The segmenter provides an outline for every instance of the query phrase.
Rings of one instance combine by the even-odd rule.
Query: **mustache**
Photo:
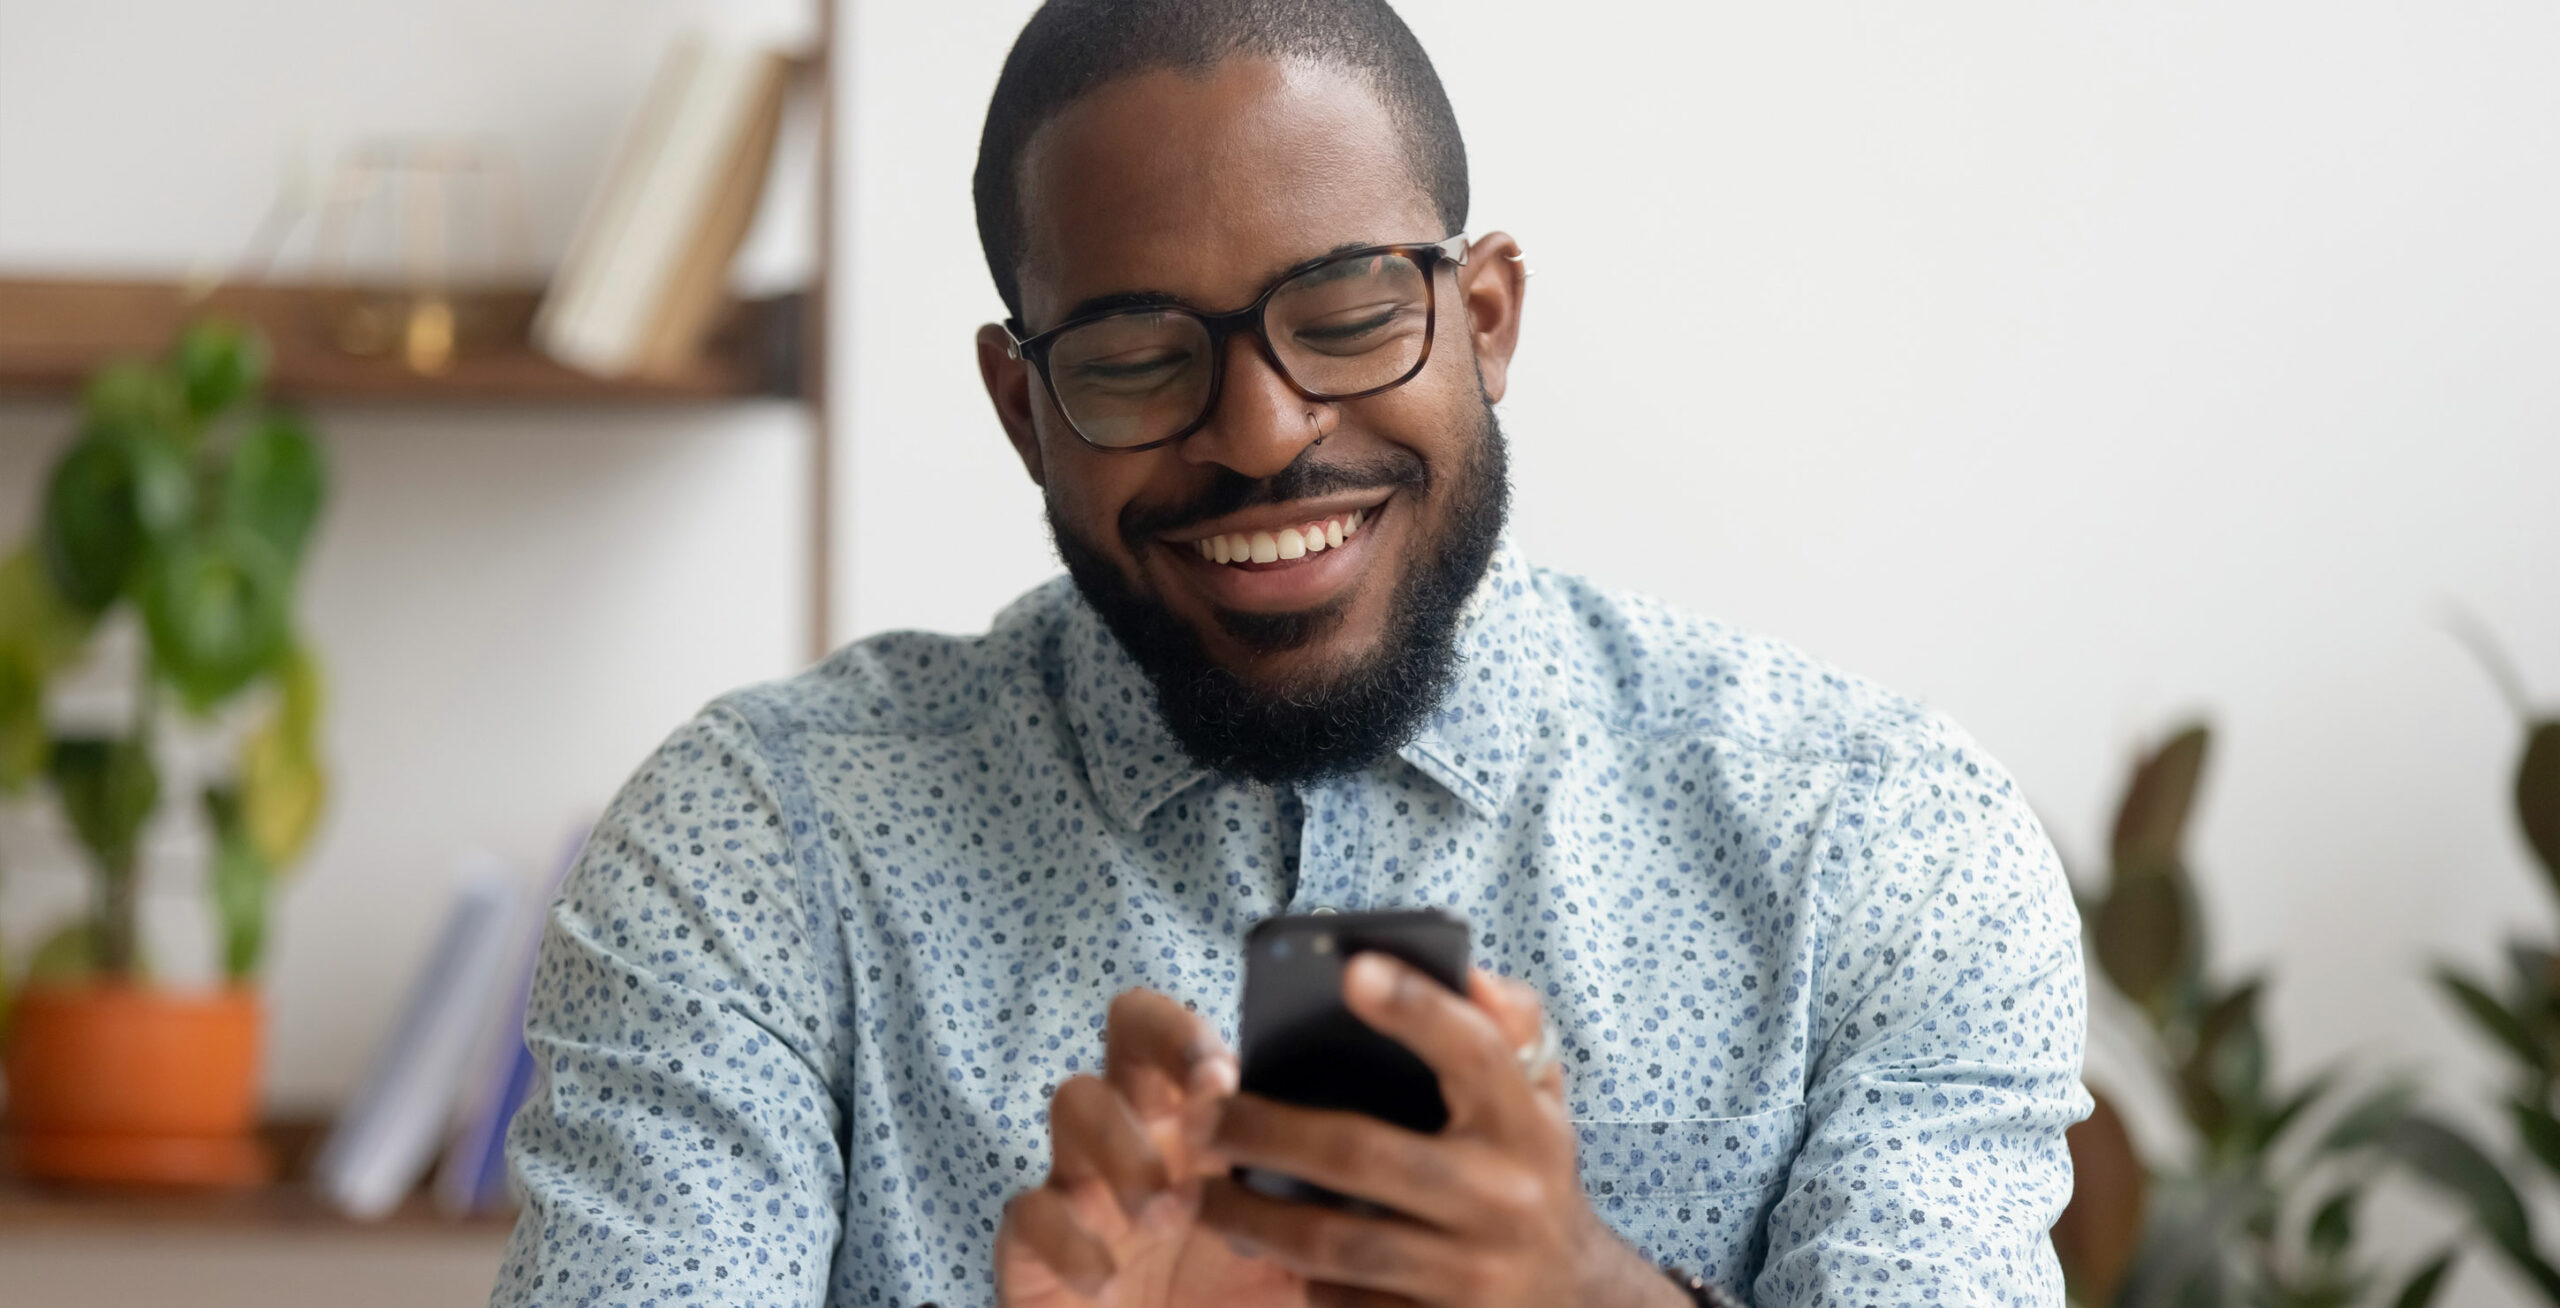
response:
[[[1134,550],[1156,535],[1176,531],[1252,507],[1337,494],[1382,489],[1428,494],[1431,483],[1430,470],[1418,454],[1397,446],[1363,458],[1317,460],[1312,446],[1287,467],[1269,478],[1249,478],[1223,467],[1214,469],[1214,479],[1199,495],[1175,504],[1131,503],[1120,512],[1118,525],[1124,539]]]

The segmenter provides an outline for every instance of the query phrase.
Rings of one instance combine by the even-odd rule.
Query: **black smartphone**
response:
[[[1469,928],[1462,918],[1434,909],[1283,915],[1258,922],[1246,934],[1244,983],[1239,1028],[1241,1090],[1270,1099],[1308,1107],[1361,1112],[1416,1132],[1437,1132],[1448,1119],[1435,1074],[1410,1049],[1376,1031],[1350,1012],[1342,1000],[1342,968],[1354,954],[1373,950],[1399,959],[1463,996],[1469,962]],[[1237,1168],[1237,1183],[1273,1197],[1357,1209],[1374,1207],[1311,1184],[1257,1169]]]

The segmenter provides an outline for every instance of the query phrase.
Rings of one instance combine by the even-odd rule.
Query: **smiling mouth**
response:
[[[1206,562],[1244,567],[1294,562],[1339,547],[1356,535],[1377,510],[1354,510],[1271,531],[1224,533],[1193,542],[1191,548]]]

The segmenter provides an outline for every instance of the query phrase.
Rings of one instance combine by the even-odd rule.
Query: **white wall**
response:
[[[2547,700],[2560,701],[2560,524],[2560,172],[2560,17],[2542,3],[1688,6],[1408,0],[1470,133],[1478,225],[1517,233],[1540,271],[1506,420],[1516,444],[1520,541],[1539,558],[1767,630],[1951,709],[2023,778],[2068,850],[2092,848],[2135,737],[2200,708],[2224,730],[2197,848],[2228,965],[2272,967],[2283,1063],[2298,1069],[2344,1051],[2484,1068],[2411,977],[2432,956],[2485,957],[2496,939],[2552,920],[2501,806],[2513,726],[2438,623],[2456,597],[2498,625]],[[454,851],[476,843],[533,863],[691,707],[727,686],[789,670],[801,653],[797,416],[749,405],[673,411],[322,409],[340,478],[307,603],[336,671],[340,805],[277,933],[275,1097],[307,1105],[342,1094],[420,952]],[[543,251],[555,252],[663,38],[714,0],[445,0],[436,5],[0,0],[0,269],[170,271],[229,254],[252,228],[296,143],[315,168],[353,137],[390,130],[491,130],[525,161]],[[839,162],[853,173],[837,236],[850,284],[834,361],[848,451],[838,477],[840,635],[911,625],[969,629],[1053,567],[1034,498],[984,410],[968,334],[998,311],[972,235],[967,183],[984,96],[1029,3],[851,3]],[[0,405],[0,540],[19,531],[64,409]],[[10,869],[0,922],[78,890],[61,868]]]
[[[2222,732],[2195,843],[2224,966],[2272,969],[2281,1064],[2296,1072],[2352,1049],[2415,1065],[2451,1060],[2455,1092],[2487,1068],[2416,977],[2438,955],[2483,960],[2511,932],[2549,932],[2555,914],[2503,807],[2517,727],[2440,625],[2453,599],[2484,614],[2560,709],[2560,78],[2560,13],[2543,2],[1703,5],[1404,0],[1469,134],[1476,226],[1514,232],[1538,272],[1504,420],[1516,445],[1518,540],[1539,559],[1765,630],[1950,709],[2019,775],[2068,852],[2095,852],[2134,741],[2198,710]],[[847,590],[855,628],[972,627],[1053,566],[1030,489],[987,414],[968,345],[973,327],[1001,313],[974,244],[967,187],[985,95],[1028,2],[861,6],[855,27],[851,527]]]
[[[337,789],[325,833],[284,901],[272,935],[270,1097],[283,1109],[328,1106],[348,1092],[427,947],[463,849],[487,848],[539,875],[566,837],[677,722],[725,688],[789,672],[804,657],[804,424],[795,406],[760,403],[674,408],[320,406],[336,484],[305,587],[304,610],[334,682],[328,732]],[[0,274],[164,274],[234,259],[298,157],[316,180],[350,141],[391,133],[486,134],[511,151],[524,169],[539,263],[555,258],[667,38],[702,20],[786,36],[814,10],[696,0],[438,0],[438,4],[0,0]],[[81,884],[47,805],[0,810],[0,928],[15,945],[80,903]],[[164,967],[183,974],[209,955],[197,857],[181,821],[162,826],[147,913]],[[70,433],[67,405],[0,402],[0,542],[24,533],[45,463]],[[806,270],[806,219],[761,233],[750,267],[768,283]],[[777,180],[776,214],[807,196],[802,167]],[[295,240],[279,268],[303,268],[307,239]]]

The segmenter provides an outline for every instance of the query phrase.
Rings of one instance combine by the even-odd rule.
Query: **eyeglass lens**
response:
[[[1400,254],[1376,254],[1319,265],[1276,287],[1265,305],[1263,325],[1279,367],[1301,389],[1319,398],[1347,397],[1394,384],[1416,369],[1429,345],[1431,300],[1429,280],[1415,260]],[[1106,447],[1135,446],[1165,439],[1197,422],[1211,400],[1216,360],[1204,320],[1179,310],[1138,310],[1105,317],[1062,332],[1048,349],[1048,374],[1059,406],[1085,440]]]

